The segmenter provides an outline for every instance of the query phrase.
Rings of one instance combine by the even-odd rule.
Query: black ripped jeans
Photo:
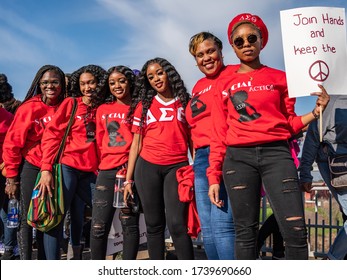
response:
[[[256,259],[257,237],[259,226],[260,198],[260,191],[262,182],[277,221],[285,243],[285,249],[286,259],[295,259],[300,260],[308,258],[307,232],[305,225],[304,211],[301,191],[298,184],[297,171],[295,166],[286,141],[280,141],[271,143],[249,147],[228,147],[223,167],[223,176],[231,204],[235,224],[236,236],[235,252],[237,260]]]
[[[108,235],[111,228],[114,215],[116,208],[113,207],[113,201],[115,181],[115,176],[119,168],[108,170],[101,170],[98,175],[96,182],[96,187],[94,192],[93,201],[90,248],[91,246],[91,256],[92,260],[105,260],[107,248]],[[123,234],[123,260],[132,260],[136,259],[139,243],[139,214],[132,213],[130,209],[124,207],[120,212],[120,218]]]

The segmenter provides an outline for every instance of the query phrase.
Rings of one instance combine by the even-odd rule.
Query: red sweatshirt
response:
[[[97,110],[96,117],[96,141],[98,153],[100,161],[99,166],[99,170],[108,170],[122,165],[128,161],[129,152],[133,137],[131,130],[131,125],[125,122],[129,106],[120,104],[113,102],[113,103],[101,105]]]
[[[223,78],[218,81],[217,92],[211,114],[213,125],[211,149],[209,160],[210,166],[207,170],[208,179],[210,184],[220,183],[222,166],[227,146],[241,147],[258,145],[275,141],[286,140],[300,131],[304,126],[301,120],[301,116],[296,116],[294,109],[295,102],[295,98],[289,98],[285,73],[282,71],[264,66],[264,67],[249,73],[234,73],[232,76]]]
[[[37,95],[22,104],[17,110],[12,123],[5,138],[3,149],[3,158],[6,168],[8,177],[16,177],[23,157],[30,163],[40,168],[42,157],[42,151],[40,145],[40,143],[44,129],[51,120],[58,107],[59,106],[47,106],[41,99],[41,95]]]
[[[226,75],[231,75],[235,69],[239,66],[235,66],[227,65],[220,73],[220,74],[213,78],[205,77],[201,79],[197,82],[193,88],[192,93],[192,98],[189,102],[186,108],[186,119],[190,126],[193,145],[195,149],[206,146],[210,146],[211,129],[212,125],[211,120],[211,112],[213,101],[213,96],[216,89],[216,84],[218,79]]]
[[[179,100],[178,99],[174,99],[168,102],[164,102],[157,96],[155,96],[147,113],[147,120],[141,133],[139,125],[142,112],[142,105],[140,102],[135,111],[132,132],[143,134],[142,147],[140,154],[144,159],[152,163],[162,165],[168,165],[183,162],[188,160],[188,146],[189,132],[188,125],[185,119],[184,110]]]
[[[12,122],[13,118],[13,114],[9,112],[5,109],[1,107],[0,108],[0,164],[3,163],[3,157],[2,159],[3,149],[3,145],[6,134]]]
[[[79,170],[89,172],[97,172],[98,160],[95,142],[95,117],[96,109],[92,109],[83,103],[82,97],[76,98],[77,104],[77,109],[71,129],[67,138],[65,148],[60,162],[64,164]],[[41,145],[43,154],[41,170],[47,170],[51,171],[53,163],[69,121],[73,106],[73,98],[66,98],[59,107],[51,122],[47,126],[43,135]]]

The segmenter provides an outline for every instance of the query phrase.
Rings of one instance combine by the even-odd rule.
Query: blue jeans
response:
[[[222,182],[220,186],[220,199],[224,201],[224,206],[220,208],[217,207],[210,202],[208,195],[209,186],[206,174],[206,170],[209,164],[208,159],[210,151],[210,147],[204,147],[196,150],[194,162],[193,166],[195,179],[195,195],[198,212],[201,224],[204,248],[208,259],[211,260],[231,260],[235,259],[234,252],[235,233],[234,224],[231,207],[225,187]]]
[[[329,189],[341,208],[344,214],[347,215],[347,190],[337,190],[331,186],[330,179],[330,173],[329,169],[328,162],[317,162],[318,167],[320,172],[323,179],[326,183]],[[329,250],[328,255],[327,255],[329,259],[339,260],[343,260],[347,252],[347,219],[343,226],[339,231],[332,245]]]
[[[225,158],[223,168],[223,175],[232,208],[236,231],[235,254],[238,260],[256,259],[256,251],[257,235],[259,227],[260,200],[262,182],[277,221],[285,243],[285,251],[286,259],[308,259],[308,255],[307,232],[305,222],[302,194],[299,188],[297,171],[291,155],[286,141],[279,141],[271,143],[249,147],[228,147]]]
[[[17,244],[17,228],[8,228],[7,225],[7,212],[3,209],[1,209],[1,218],[3,222],[4,228],[4,238],[3,242],[5,247],[5,250],[12,250]]]
[[[63,189],[64,202],[65,212],[70,209],[71,219],[73,219],[72,215],[79,222],[83,221],[84,211],[81,211],[80,207],[73,207],[72,203],[77,194],[87,205],[92,206],[92,193],[95,187],[96,174],[92,172],[84,172],[71,167],[66,165],[62,165]],[[60,259],[60,244],[63,237],[63,230],[64,218],[59,225],[48,232],[44,234],[44,246],[47,260],[56,260]],[[81,227],[77,226],[76,228],[79,232],[75,233],[71,232],[71,236],[80,236],[81,232]],[[74,230],[73,228],[70,230]]]

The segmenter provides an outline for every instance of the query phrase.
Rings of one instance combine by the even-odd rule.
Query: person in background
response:
[[[5,109],[9,112],[13,114],[14,114],[17,109],[21,103],[22,102],[14,98],[14,96],[12,92],[12,86],[8,83],[7,76],[4,74],[0,74],[0,100],[1,107]]]
[[[284,239],[286,259],[308,259],[307,233],[301,193],[299,187],[297,171],[288,146],[288,139],[319,116],[320,109],[324,110],[329,101],[329,96],[323,86],[318,85],[321,92],[311,93],[318,96],[313,111],[299,117],[294,113],[295,98],[289,98],[285,72],[263,65],[260,61],[260,52],[266,46],[268,39],[268,30],[261,18],[255,15],[246,13],[237,15],[229,24],[228,31],[228,39],[236,55],[240,61],[240,66],[232,75],[222,78],[218,81],[217,92],[214,97],[215,102],[213,106],[211,115],[213,122],[211,148],[209,160],[210,165],[207,171],[209,182],[209,196],[213,204],[220,206],[220,201],[216,193],[219,188],[222,174],[232,207],[236,233],[235,254],[237,260],[257,259],[256,251],[257,235],[259,227],[259,220],[261,188],[262,183]]]
[[[66,88],[64,72],[58,67],[53,65],[44,65],[39,69],[34,78],[26,96],[16,112],[12,123],[7,133],[3,146],[3,159],[5,164],[7,181],[5,192],[10,196],[15,196],[19,194],[21,219],[19,227],[18,238],[20,256],[21,260],[32,260],[32,227],[27,224],[27,214],[36,179],[40,169],[42,158],[41,142],[44,129],[52,119],[59,106],[65,97]],[[45,259],[45,255],[43,249],[42,236],[42,232],[37,232],[38,259]]]
[[[7,102],[13,98],[12,90],[12,86],[8,83],[6,74],[0,74],[0,189],[0,202],[1,220],[3,227],[3,237],[1,241],[3,241],[2,245],[4,246],[4,252],[0,260],[12,260],[17,258],[18,256],[17,252],[14,251],[17,246],[17,228],[7,228],[7,209],[9,198],[6,196],[4,191],[5,189],[6,178],[2,175],[2,171],[4,168],[4,163],[2,159],[2,149],[5,136],[8,130],[13,119],[13,114],[9,112],[5,109],[3,104]]]
[[[106,256],[108,236],[116,209],[113,206],[114,190],[116,181],[116,173],[127,167],[129,152],[133,137],[131,130],[131,124],[126,122],[127,114],[129,110],[135,85],[135,75],[132,70],[125,66],[120,65],[112,67],[108,70],[108,94],[107,103],[102,105],[97,109],[96,116],[96,141],[99,158],[99,170],[94,195],[93,204],[91,234],[91,256],[93,260],[104,260]],[[128,260],[135,260],[137,255],[139,242],[139,213],[133,213],[131,208],[120,208],[119,218],[121,222],[123,233],[123,259]]]
[[[310,192],[312,188],[312,183],[313,177],[311,173],[314,161],[316,161],[319,171],[323,179],[339,206],[342,214],[347,215],[347,189],[336,189],[332,186],[328,161],[329,156],[343,155],[347,154],[347,96],[343,95],[332,95],[329,103],[323,115],[322,133],[323,139],[321,143],[318,127],[318,121],[314,121],[309,125],[304,142],[299,170],[300,184],[303,191]],[[347,222],[345,218],[343,226],[339,231],[327,254],[327,258],[333,260],[343,260],[347,254]]]
[[[129,118],[133,125],[132,130],[134,136],[130,150],[124,195],[125,200],[129,194],[133,196],[132,185],[134,181],[142,204],[147,231],[147,241],[150,260],[165,259],[165,228],[167,224],[170,233],[174,244],[178,259],[194,259],[192,240],[187,232],[187,204],[179,201],[178,192],[178,183],[176,177],[176,172],[180,167],[188,165],[188,154],[189,130],[184,114],[184,110],[190,98],[183,81],[174,66],[164,58],[155,58],[149,60],[145,63],[137,80],[135,92],[136,100],[130,105]]]
[[[59,108],[51,122],[47,126],[42,138],[41,144],[43,155],[42,163],[41,167],[42,175],[37,187],[41,196],[51,195],[53,186],[52,173],[52,165],[65,131],[67,127],[75,100],[77,103],[77,108],[73,123],[67,138],[64,150],[61,159],[63,183],[64,205],[66,211],[70,210],[71,218],[71,231],[76,231],[76,233],[71,233],[71,237],[77,237],[76,240],[71,240],[72,244],[74,259],[80,259],[82,247],[80,243],[84,220],[84,205],[80,203],[73,204],[74,198],[78,195],[86,204],[91,206],[92,202],[92,191],[95,184],[98,161],[95,144],[95,113],[99,105],[103,104],[105,100],[107,81],[107,73],[102,67],[95,65],[88,65],[80,68],[72,73],[70,80],[69,94],[74,98],[66,98]],[[60,243],[62,238],[63,220],[59,225],[46,233],[44,241],[47,259],[60,259]]]
[[[212,260],[225,259],[234,259],[234,249],[235,233],[233,219],[230,204],[225,187],[222,180],[217,194],[223,203],[219,208],[211,202],[208,195],[209,186],[206,171],[209,164],[208,160],[210,148],[211,124],[211,112],[213,101],[213,94],[216,89],[216,83],[221,76],[230,75],[236,68],[236,66],[224,66],[222,50],[223,46],[221,40],[209,32],[200,32],[191,37],[189,45],[189,50],[196,62],[197,67],[205,76],[198,81],[193,88],[192,93],[192,98],[189,102],[185,112],[187,121],[190,125],[192,141],[194,149],[193,162],[193,167],[195,176],[194,181],[194,187],[198,212],[201,225],[204,248],[208,259]]]

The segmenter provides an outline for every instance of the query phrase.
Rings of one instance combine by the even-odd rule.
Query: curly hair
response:
[[[222,41],[217,37],[211,33],[209,32],[201,32],[194,35],[190,38],[189,45],[189,51],[195,58],[197,48],[199,44],[206,40],[212,40],[219,49],[221,52],[223,48],[223,46]]]
[[[66,90],[65,75],[63,71],[58,67],[53,65],[43,65],[38,71],[35,76],[29,89],[27,94],[22,103],[23,103],[29,99],[36,95],[42,94],[41,89],[39,84],[42,77],[47,71],[52,71],[56,73],[59,77],[59,81],[61,86],[61,93],[58,98],[58,104],[62,102],[62,101],[66,96]]]
[[[129,68],[125,66],[121,65],[117,65],[119,66],[114,66],[108,69],[107,74],[107,81],[112,73],[116,73],[115,72],[123,74],[127,79],[129,84],[129,89],[130,95],[132,98],[135,87],[135,84],[136,76],[133,71]],[[106,92],[106,102],[111,102],[115,101],[116,98],[115,97],[111,92],[109,87],[107,87]]]
[[[97,81],[97,86],[95,90],[95,94],[91,97],[91,107],[96,108],[100,105],[105,102],[107,86],[108,76],[106,71],[101,67],[97,65],[88,65],[80,68],[72,73],[69,82],[69,87],[68,94],[69,96],[78,97],[83,96],[82,92],[81,92],[79,83],[80,77],[83,73],[89,73],[95,77]]]
[[[140,124],[140,126],[143,126],[149,108],[152,103],[153,98],[158,94],[151,86],[148,80],[147,75],[147,69],[149,65],[157,63],[161,66],[166,73],[169,81],[169,85],[174,98],[178,98],[180,101],[184,109],[185,109],[190,98],[190,96],[187,90],[181,77],[178,72],[172,64],[164,58],[156,57],[156,58],[148,60],[143,66],[135,84],[135,90],[133,96],[133,101],[130,108],[127,118],[127,122],[132,122],[133,116],[135,109],[139,102],[142,102],[143,109]]]

